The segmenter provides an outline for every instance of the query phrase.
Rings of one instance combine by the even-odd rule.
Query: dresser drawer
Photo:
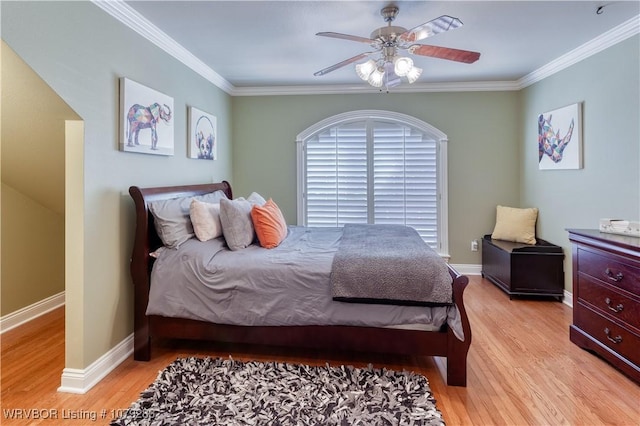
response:
[[[579,302],[590,305],[592,309],[598,311],[602,314],[611,318],[615,318],[634,328],[637,333],[640,334],[640,301],[626,296],[615,290],[613,286],[601,283],[587,276],[582,275],[577,278],[579,282],[577,288]]]
[[[586,274],[619,288],[623,289],[634,294],[640,294],[640,268],[633,266],[629,263],[623,262],[620,258],[609,255],[605,256],[589,250],[578,248],[577,268],[580,273]]]
[[[583,305],[580,304],[574,308],[574,325],[587,333],[593,338],[636,365],[640,365],[640,336],[639,336],[616,324],[606,318]]]

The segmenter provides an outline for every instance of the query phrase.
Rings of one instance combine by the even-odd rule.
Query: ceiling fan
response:
[[[388,24],[373,31],[369,38],[333,32],[320,32],[315,35],[348,40],[369,44],[374,50],[362,53],[314,73],[315,76],[322,76],[350,64],[364,59],[372,55],[379,55],[375,58],[355,66],[357,75],[374,87],[394,87],[401,83],[401,77],[406,77],[411,84],[420,76],[422,69],[414,66],[411,58],[399,55],[399,51],[406,51],[411,54],[437,58],[466,63],[473,63],[479,59],[480,53],[466,50],[419,44],[414,42],[463,26],[463,23],[457,18],[444,15],[408,30],[402,27],[390,25],[399,12],[399,8],[392,4],[381,9],[381,15]]]

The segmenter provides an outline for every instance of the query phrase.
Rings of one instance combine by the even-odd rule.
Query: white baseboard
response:
[[[131,334],[117,345],[85,369],[80,369],[64,368],[61,379],[61,385],[58,389],[59,392],[78,394],[84,394],[88,391],[132,354],[134,349],[134,336]]]
[[[451,266],[455,269],[460,273],[466,275],[481,275],[482,265],[470,264],[452,264]],[[573,293],[565,289],[564,292],[563,303],[573,309]]]
[[[563,303],[571,308],[573,308],[573,293],[565,289],[564,292],[564,294]]]
[[[451,264],[452,267],[461,274],[466,275],[481,275],[482,267],[482,265],[476,264]]]
[[[64,291],[33,304],[1,317],[0,318],[0,334],[26,323],[59,307],[65,305],[65,293]]]

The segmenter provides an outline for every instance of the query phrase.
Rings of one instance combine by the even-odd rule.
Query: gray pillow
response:
[[[251,218],[251,214],[252,204],[244,198],[238,198],[234,200],[224,199],[220,200],[220,219],[222,227],[223,235],[229,248],[234,251],[245,248],[252,244],[255,232]]]
[[[182,197],[173,199],[156,201],[149,203],[149,209],[153,215],[156,231],[165,246],[176,249],[183,243],[189,239],[194,237],[194,232],[190,216],[190,205],[192,200],[195,199],[202,202],[215,203],[227,198],[223,190],[219,190],[214,192],[193,197]]]

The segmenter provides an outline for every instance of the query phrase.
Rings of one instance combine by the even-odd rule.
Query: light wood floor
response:
[[[64,311],[60,309],[2,335],[1,348],[1,424],[60,424],[85,425],[108,424],[118,410],[128,407],[156,377],[158,372],[179,356],[205,355],[226,357],[231,353],[235,359],[277,360],[318,365],[343,363],[361,366],[371,363],[377,367],[414,370],[428,377],[439,407],[448,425],[468,424],[483,425],[557,425],[561,424],[584,425],[640,425],[640,387],[600,359],[570,343],[568,333],[572,310],[559,302],[531,300],[511,300],[490,283],[478,277],[471,277],[471,282],[464,296],[472,327],[473,339],[468,359],[468,384],[466,388],[448,387],[443,383],[440,361],[423,357],[394,358],[358,355],[320,354],[258,348],[235,348],[179,342],[161,342],[155,347],[152,361],[145,363],[128,359],[84,396],[56,392],[64,365]],[[23,409],[22,416],[34,411],[42,416],[57,415],[57,419],[23,420],[10,420],[8,415],[20,412],[12,409]]]

